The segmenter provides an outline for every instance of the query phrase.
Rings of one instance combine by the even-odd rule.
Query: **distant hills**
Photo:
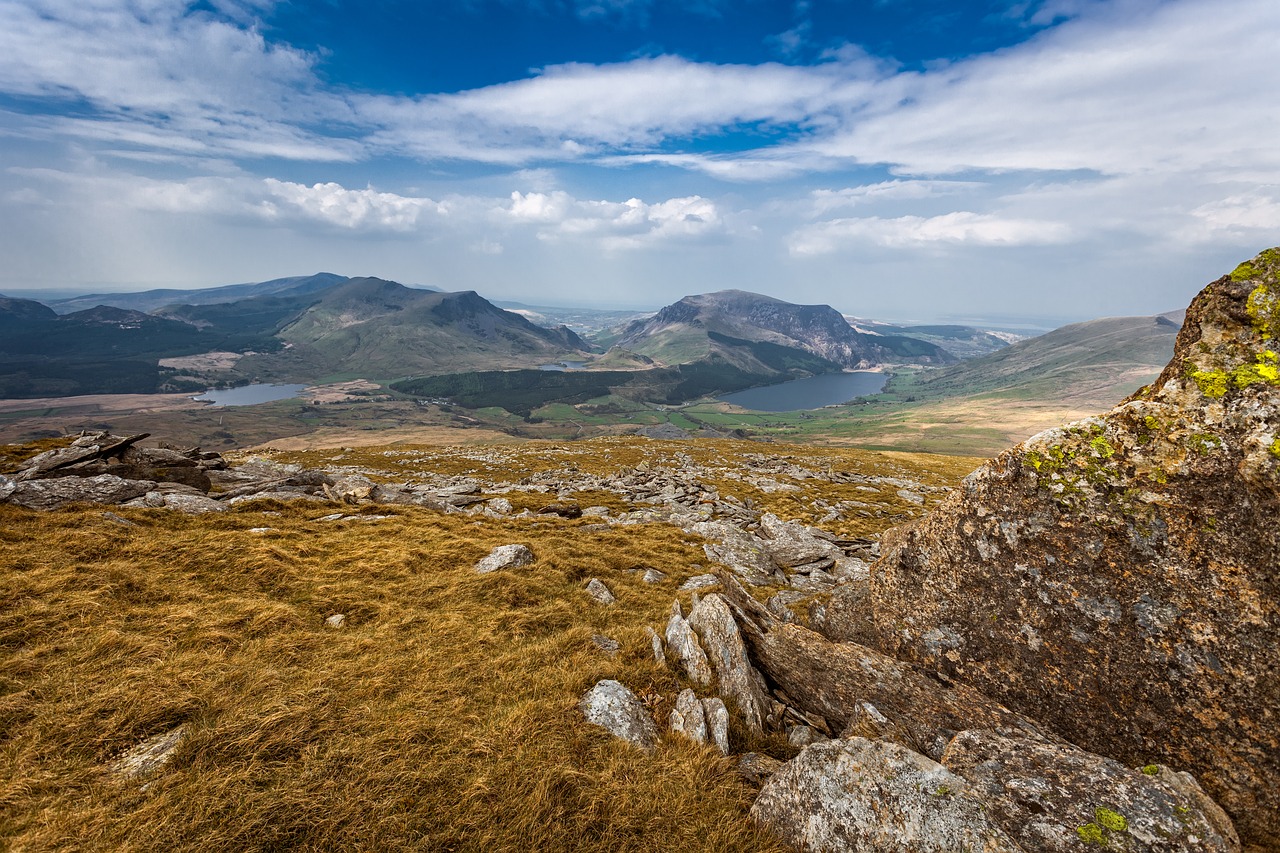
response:
[[[614,344],[616,348],[642,355],[662,365],[682,364],[718,357],[748,371],[768,373],[776,369],[763,362],[751,344],[763,344],[800,351],[823,360],[835,369],[867,367],[890,362],[941,364],[954,362],[956,358],[937,344],[906,336],[865,334],[855,330],[838,311],[826,305],[797,305],[762,295],[736,290],[727,290],[709,294],[688,296],[664,308],[652,317],[629,324]]]
[[[1181,312],[1155,316],[1108,318],[1073,324],[940,370],[894,377],[888,390],[920,400],[938,399],[997,393],[1001,398],[1047,400],[1103,409],[1154,379],[1168,360],[1181,322]]]
[[[66,299],[52,300],[47,304],[58,314],[66,314],[102,305],[150,313],[169,305],[203,305],[234,302],[245,299],[286,293],[297,294],[317,292],[349,279],[344,276],[323,272],[312,275],[282,278],[258,283],[237,284],[201,289],[156,289],[138,292],[90,294]]]

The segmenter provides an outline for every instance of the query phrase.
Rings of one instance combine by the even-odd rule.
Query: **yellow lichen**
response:
[[[1228,375],[1222,371],[1194,371],[1189,375],[1204,396],[1217,399],[1225,396],[1228,390]]]

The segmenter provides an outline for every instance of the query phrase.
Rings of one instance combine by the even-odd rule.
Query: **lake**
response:
[[[844,403],[856,397],[880,393],[887,380],[887,374],[867,370],[848,373],[822,375],[794,380],[768,386],[753,388],[720,396],[717,400],[755,411],[780,412],[813,409]]]
[[[300,384],[252,384],[228,389],[212,389],[192,399],[197,401],[211,403],[215,406],[246,406],[298,397],[307,386]]]
[[[586,361],[575,361],[567,360],[560,362],[540,365],[539,369],[543,371],[562,372],[570,370],[581,370],[586,366]]]

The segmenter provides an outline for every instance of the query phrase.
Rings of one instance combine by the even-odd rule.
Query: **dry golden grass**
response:
[[[610,527],[552,517],[493,519],[407,507],[365,506],[355,519],[320,522],[340,505],[261,501],[220,514],[190,517],[165,510],[113,509],[137,526],[114,523],[96,506],[41,513],[0,505],[0,847],[17,850],[96,849],[147,850],[782,850],[746,818],[752,795],[727,758],[669,735],[651,756],[586,723],[576,707],[581,694],[601,678],[615,678],[648,699],[662,728],[683,680],[653,661],[644,627],[662,627],[679,583],[706,570],[701,541],[666,523]],[[493,447],[372,448],[270,454],[283,461],[360,467],[400,481],[428,472],[509,483],[547,471],[609,472],[646,465],[701,466],[708,485],[791,519],[814,520],[823,510],[814,500],[856,496],[877,512],[825,527],[852,535],[878,531],[910,511],[889,484],[873,489],[777,476],[797,491],[772,491],[742,479],[744,460],[953,484],[975,460],[735,442],[662,442],[631,438]],[[121,779],[108,766],[133,745],[182,724],[190,732],[171,764],[144,780]],[[495,545],[529,544],[539,559],[524,569],[477,576],[472,566]],[[791,755],[781,735],[753,741],[733,718],[734,749]],[[617,511],[639,508],[608,490],[588,490],[568,499]],[[611,608],[593,603],[583,589],[591,576],[603,579],[619,599]],[[517,509],[549,503],[556,495],[511,491]],[[593,633],[620,640],[622,651],[612,658],[593,644]],[[661,585],[644,584],[639,569],[651,565],[669,574]],[[2,464],[15,465],[34,449],[6,448]],[[327,628],[325,618],[345,613],[345,628]]]
[[[672,527],[584,531],[581,521],[485,522],[411,508],[382,520],[318,521],[333,505],[268,505],[197,518],[162,511],[120,510],[139,527],[122,527],[91,508],[42,514],[0,506],[0,692],[0,838],[9,849],[270,850],[274,849],[573,850],[781,850],[744,819],[750,796],[729,763],[707,749],[667,738],[652,757],[623,744],[581,719],[577,698],[600,678],[614,678],[655,698],[660,720],[682,683],[652,661],[643,626],[661,625],[676,588],[702,554]],[[110,774],[109,763],[134,744],[185,722],[191,732],[171,763],[143,785]],[[522,570],[477,576],[471,568],[493,545],[527,542],[540,559]],[[588,577],[601,577],[619,597],[613,608],[593,604],[582,589]],[[658,565],[672,577],[656,589],[627,568]],[[593,645],[593,632],[617,638],[624,650],[612,659]],[[344,612],[346,628],[326,629],[324,618]]]

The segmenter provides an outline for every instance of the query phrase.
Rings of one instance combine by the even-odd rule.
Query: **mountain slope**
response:
[[[705,358],[723,349],[724,342],[710,336],[714,333],[740,340],[765,343],[802,350],[845,368],[865,367],[886,362],[946,363],[955,360],[936,345],[906,337],[865,335],[854,330],[835,309],[825,305],[799,305],[735,289],[709,294],[690,296],[668,306],[650,318],[631,323],[615,346],[672,365]]]
[[[261,373],[283,372],[295,375],[350,372],[355,369],[367,376],[395,377],[413,373],[443,373],[448,371],[528,366],[537,361],[587,351],[590,347],[568,329],[545,330],[516,314],[499,309],[474,292],[444,293],[417,290],[376,278],[355,278],[324,292],[319,299],[279,331],[279,337],[290,346],[284,353],[250,358],[247,367]]]
[[[1101,409],[1155,378],[1169,358],[1180,324],[1168,316],[1163,316],[1108,318],[1068,325],[1041,336],[1016,343],[995,352],[943,369],[913,376],[894,376],[888,390],[923,400],[991,393],[1019,399],[1033,398],[1096,404]]]

